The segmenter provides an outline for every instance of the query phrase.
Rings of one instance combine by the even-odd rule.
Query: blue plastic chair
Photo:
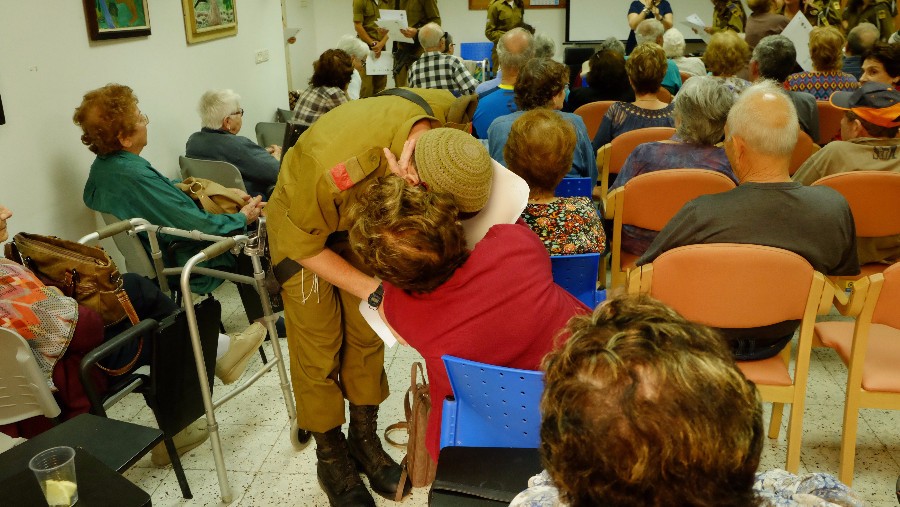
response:
[[[562,287],[589,307],[594,308],[606,299],[606,290],[597,290],[598,275],[601,258],[600,253],[588,253],[586,254],[560,255],[550,255],[553,281]]]
[[[489,73],[493,67],[492,57],[493,42],[468,42],[468,43],[459,43],[460,51],[460,57],[464,60],[480,61],[484,60],[488,60],[487,73]]]
[[[538,448],[540,440],[540,415],[539,406],[543,388],[543,372],[495,366],[444,355],[442,359],[446,368],[454,398],[443,400],[443,408],[440,447],[456,446],[483,447]]]
[[[565,177],[555,189],[555,197],[576,197],[583,196],[590,197],[592,196],[593,184],[592,178],[586,177],[579,177],[575,178]]]

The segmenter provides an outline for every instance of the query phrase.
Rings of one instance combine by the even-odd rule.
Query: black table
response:
[[[149,494],[133,484],[82,448],[76,448],[75,464],[79,498],[76,507],[114,506],[121,507],[144,507],[151,506],[151,499]],[[26,467],[24,470],[19,469],[17,473],[0,481],[0,506],[47,506],[44,495],[32,471]]]
[[[429,505],[433,507],[492,507],[509,504],[516,495],[528,487],[528,479],[542,471],[540,455],[537,449],[460,447],[445,447],[440,453],[436,475],[429,497]]]
[[[6,482],[6,480],[24,470],[30,473],[27,462],[41,451],[57,446],[82,447],[109,468],[117,472],[122,472],[130,467],[162,440],[164,434],[157,429],[89,414],[82,414],[0,454],[0,481]],[[0,502],[5,502],[0,493]]]

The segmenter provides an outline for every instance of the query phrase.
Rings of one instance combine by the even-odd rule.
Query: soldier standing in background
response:
[[[399,10],[405,10],[407,14],[407,20],[409,28],[401,31],[404,35],[413,39],[414,43],[394,42],[394,66],[393,71],[396,87],[406,87],[409,67],[422,54],[422,49],[418,39],[418,29],[429,23],[441,24],[440,14],[436,0],[393,0],[393,8]]]
[[[894,14],[891,2],[888,0],[850,0],[847,5],[843,13],[843,26],[845,31],[849,31],[860,23],[867,22],[876,26],[879,30],[881,40],[886,42],[895,30],[893,19]]]
[[[369,46],[371,53],[375,58],[379,58],[388,40],[387,30],[377,27],[376,22],[380,17],[380,7],[385,5],[386,0],[382,0],[381,5],[378,0],[353,0],[353,17],[354,27],[358,37]],[[385,89],[388,77],[383,75],[375,76],[369,76],[366,71],[364,62],[360,73],[362,80],[360,98],[365,98],[376,94]]]
[[[497,42],[507,31],[520,26],[523,22],[525,5],[523,0],[491,0],[488,7],[486,24],[485,29],[485,37],[495,44],[492,53],[492,71],[496,73],[499,68],[497,52]]]

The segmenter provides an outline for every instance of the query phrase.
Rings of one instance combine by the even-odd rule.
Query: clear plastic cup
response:
[[[60,506],[69,507],[75,505],[78,499],[75,465],[75,449],[65,446],[61,446],[48,449],[38,454],[30,460],[29,467],[34,473],[49,506],[54,507]]]

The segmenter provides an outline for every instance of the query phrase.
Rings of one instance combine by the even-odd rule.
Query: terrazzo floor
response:
[[[251,387],[216,411],[223,446],[228,479],[231,485],[234,506],[328,506],[327,498],[317,484],[313,445],[297,453],[291,446],[288,435],[290,427],[276,371],[272,370]],[[800,473],[818,471],[837,474],[846,369],[831,349],[817,349],[813,351],[804,418]],[[894,487],[900,468],[900,411],[861,410],[853,488],[873,507],[897,506]],[[151,494],[153,506],[212,506],[221,504],[219,485],[210,444],[206,442],[183,456],[182,460],[194,497],[190,500],[183,499],[171,467],[158,468],[152,465],[148,455],[124,474],[128,479]],[[379,418],[380,433],[387,425],[401,420],[403,395],[408,387],[410,366],[421,357],[414,349],[398,346],[385,352],[385,365],[392,393],[382,406]],[[223,320],[228,331],[239,331],[247,325],[234,285],[225,284],[214,293],[223,305]],[[117,419],[155,426],[155,419],[140,395],[132,394],[111,409],[108,415]],[[787,419],[785,415],[778,439],[766,439],[760,470],[784,467]],[[427,505],[428,488],[418,488],[401,503],[408,507]],[[388,452],[398,461],[403,457],[403,451],[387,446]],[[230,389],[216,380],[215,392],[218,397]],[[256,354],[247,371],[253,371],[261,365],[260,357]],[[378,506],[398,505],[375,495]],[[267,356],[273,357],[270,341],[266,343]],[[284,340],[279,341],[286,358],[287,346]],[[766,423],[770,409],[768,403],[765,408]]]

